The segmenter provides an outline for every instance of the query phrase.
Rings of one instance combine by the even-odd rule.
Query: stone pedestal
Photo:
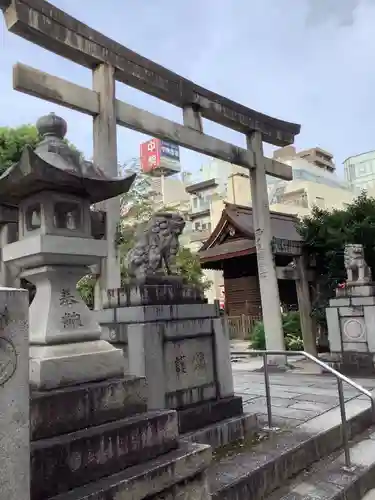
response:
[[[336,297],[330,300],[330,305],[326,310],[326,314],[328,329],[328,336],[331,353],[331,360],[337,369],[351,375],[375,375],[375,336],[374,332],[375,318],[375,284],[353,284],[349,283],[345,288],[337,290]]]
[[[0,497],[9,500],[30,500],[30,467],[29,460],[30,446],[29,409],[29,375],[28,360],[29,356],[28,341],[28,296],[27,291],[0,287],[0,294]]]
[[[229,337],[225,322],[220,316],[218,305],[194,301],[186,303],[185,295],[172,284],[162,284],[159,289],[155,286],[148,292],[146,284],[141,292],[138,286],[130,285],[130,289],[109,291],[108,308],[95,313],[103,329],[103,337],[124,352],[125,367],[129,374],[146,377],[149,387],[148,409],[176,409],[178,413],[179,430],[188,439],[217,447],[242,438],[255,430],[257,423],[255,415],[243,415],[242,399],[234,396],[234,392],[230,358]],[[127,297],[127,307],[119,306],[123,296]],[[164,304],[160,304],[160,296],[164,296]],[[153,299],[159,303],[153,305]]]
[[[30,383],[33,388],[44,390],[114,377],[120,377],[124,374],[122,353],[106,341],[100,340],[101,330],[94,317],[76,290],[76,282],[88,272],[84,262],[89,265],[98,261],[98,255],[106,253],[106,242],[94,240],[90,238],[60,237],[49,235],[39,235],[26,238],[5,246],[3,250],[4,260],[23,270],[20,275],[36,285],[36,293],[30,308]]]
[[[163,498],[171,493],[171,498],[180,498],[192,488],[200,492],[200,500],[209,500],[205,471],[211,461],[211,448],[205,445],[180,442],[179,438],[177,412],[169,410],[164,410],[146,412],[147,386],[144,379],[135,377],[126,377],[121,379],[87,384],[46,392],[33,392],[31,402],[31,500],[56,499],[73,500],[112,498]]]

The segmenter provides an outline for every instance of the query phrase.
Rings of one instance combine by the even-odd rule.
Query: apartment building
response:
[[[365,190],[371,192],[371,195],[375,190],[375,151],[370,151],[368,152],[349,157],[343,162],[345,179],[351,187],[354,190],[358,192]]]
[[[271,210],[302,216],[309,214],[314,206],[330,210],[343,208],[354,199],[356,195],[349,183],[339,178],[335,172],[335,167],[332,155],[320,148],[313,148],[296,153],[294,146],[289,146],[275,151],[274,158],[291,166],[293,174],[293,180],[288,182],[272,178],[268,179],[269,200]]]
[[[332,154],[324,149],[317,147],[304,150],[297,152],[294,146],[290,145],[282,148],[277,149],[274,153],[274,158],[280,161],[284,161],[298,158],[302,158],[311,164],[315,165],[321,169],[333,173],[335,170],[335,166]]]
[[[232,173],[240,168],[223,161],[214,159],[201,167],[199,174],[198,179],[193,180],[191,176],[186,181],[186,192],[190,196],[189,227],[186,231],[189,241],[188,247],[194,252],[197,252],[208,238],[216,224],[216,220],[212,217],[213,213],[212,205],[217,200],[222,200],[226,199],[229,180]],[[210,270],[205,270],[204,273],[206,277],[212,284],[211,288],[206,292],[206,297],[210,302],[219,298],[222,294],[223,281],[221,272]]]

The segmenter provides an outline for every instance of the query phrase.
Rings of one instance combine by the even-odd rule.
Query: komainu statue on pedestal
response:
[[[182,233],[185,226],[185,221],[183,217],[177,213],[167,212],[159,212],[154,215],[143,230],[137,235],[137,239],[133,248],[128,252],[127,257],[128,272],[130,277],[140,279],[157,275],[173,275],[172,268],[179,249],[179,237]]]
[[[363,245],[359,244],[349,244],[345,245],[344,258],[344,262],[347,274],[348,279],[347,284],[361,284],[370,283],[372,280],[371,271],[365,260],[364,256],[364,252]]]

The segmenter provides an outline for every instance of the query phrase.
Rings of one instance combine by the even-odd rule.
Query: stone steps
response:
[[[180,435],[180,439],[188,441],[203,444],[209,444],[214,450],[221,447],[230,445],[230,444],[245,438],[249,439],[253,435],[260,431],[257,416],[254,414],[244,414],[239,416],[224,419],[214,424],[206,426],[194,431]]]
[[[206,445],[185,442],[181,442],[179,448],[143,464],[128,468],[122,471],[66,493],[61,494],[50,499],[51,500],[128,500],[157,499],[159,493],[163,492],[163,499],[168,498],[169,489],[176,483],[180,486],[179,492],[185,500],[191,499],[206,498],[201,489],[206,487],[206,483],[201,480],[200,476],[210,463],[212,455],[211,448]]]
[[[335,408],[291,430],[271,433],[269,439],[256,446],[213,464],[208,471],[209,484],[213,500],[245,499],[262,500],[279,488],[288,480],[318,461],[342,447],[341,422],[339,409]],[[374,423],[374,419],[369,402],[354,399],[346,404],[346,408],[349,432],[351,437],[357,436]],[[291,496],[290,500],[305,497]]]
[[[319,462],[308,470],[301,473],[295,478],[266,498],[268,500],[314,499],[335,500],[358,500],[365,498],[370,500],[371,496],[365,494],[375,487],[375,428],[373,427],[350,444],[351,467],[347,470],[343,452],[337,452]]]
[[[178,447],[178,425],[176,412],[163,410],[144,413],[54,437],[31,442],[31,500],[39,500],[83,485],[141,463],[143,463]]]
[[[125,376],[120,379],[114,379],[98,382],[76,385],[52,391],[39,392],[34,390],[31,395],[30,406],[30,412],[31,440],[47,438],[102,424],[107,422],[125,418],[138,413],[147,412],[147,402],[148,390],[145,378]]]

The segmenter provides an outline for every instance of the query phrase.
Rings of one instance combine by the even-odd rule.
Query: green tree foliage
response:
[[[282,323],[284,335],[286,350],[293,350],[298,351],[303,350],[303,343],[300,320],[300,315],[298,311],[292,311],[282,315]],[[265,350],[266,348],[265,331],[263,322],[261,320],[255,324],[251,334],[251,348],[258,350]]]
[[[33,150],[41,140],[41,138],[38,133],[37,128],[33,125],[23,125],[14,128],[8,127],[0,127],[0,175],[9,167],[20,160],[22,152],[25,146],[30,146]],[[64,140],[72,148],[76,151],[78,151],[83,159],[82,153],[77,150],[75,146],[68,141]]]
[[[328,304],[328,300],[334,295],[334,291],[338,284],[346,279],[344,263],[344,250],[345,244],[362,244],[364,248],[365,258],[374,276],[375,268],[375,252],[374,248],[375,236],[375,199],[363,193],[344,209],[329,211],[315,207],[310,215],[302,219],[299,224],[298,230],[304,240],[305,250],[316,262],[317,290],[316,300],[313,306],[313,312],[319,322],[325,323],[325,308]]]
[[[16,128],[4,127],[0,127],[0,175],[8,168],[19,160],[25,146],[28,145],[35,148],[40,139],[36,127],[32,125],[23,125]]]

